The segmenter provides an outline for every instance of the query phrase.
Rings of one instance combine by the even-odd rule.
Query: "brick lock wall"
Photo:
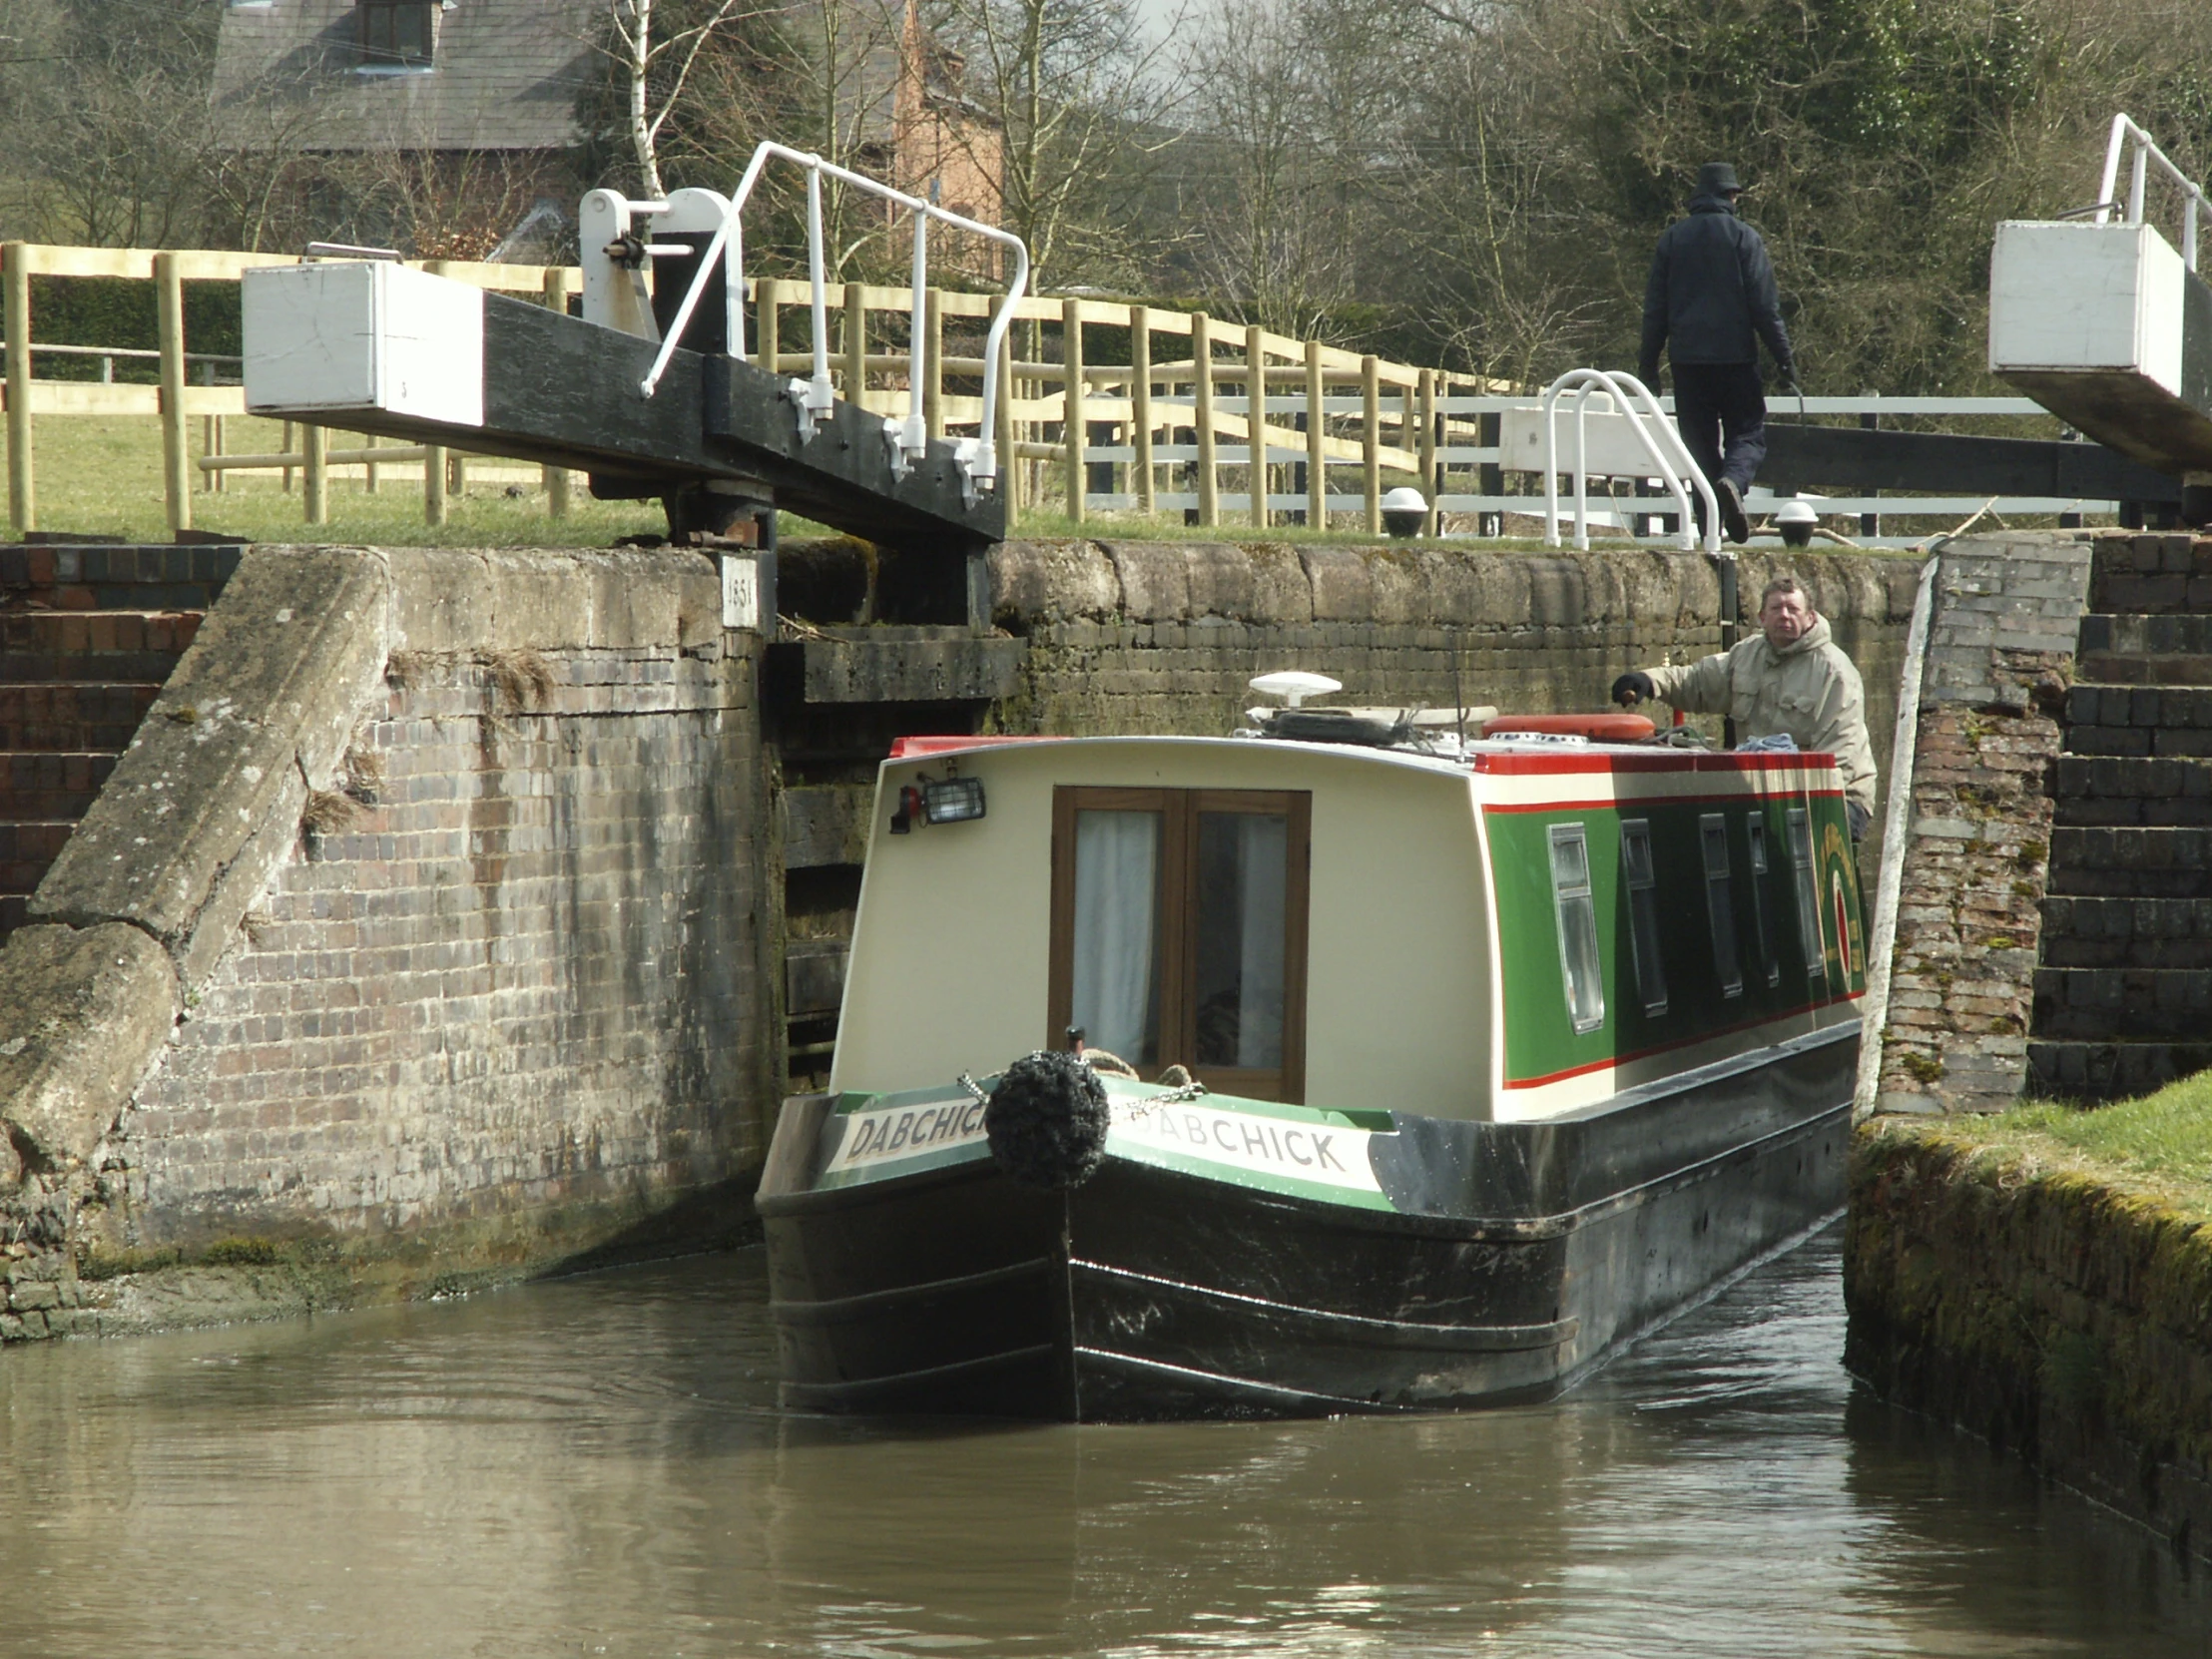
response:
[[[529,1212],[535,1231],[558,1232],[562,1206],[591,1207],[712,1181],[759,1163],[771,1063],[758,896],[763,808],[751,657],[726,660],[721,647],[394,657],[385,702],[356,734],[344,771],[351,795],[310,798],[305,831],[185,1017],[108,1145],[102,1186],[132,1248],[198,1243],[236,1233],[360,1234]]]
[[[2089,580],[2091,548],[2085,537],[2028,534],[1961,539],[1941,552],[1920,712],[1917,768],[1910,812],[1877,1105],[1880,1111],[1929,1113],[1999,1109],[2018,1096],[2025,1074],[2053,822],[2051,773],[2066,739],[2061,716]]]

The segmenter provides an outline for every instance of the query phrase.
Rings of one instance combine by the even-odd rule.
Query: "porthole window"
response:
[[[1814,979],[1825,979],[1826,970],[1819,914],[1819,897],[1814,862],[1809,810],[1801,808],[1787,810],[1786,821],[1801,939],[1808,976]]]
[[[1709,814],[1700,817],[1700,833],[1709,921],[1715,969],[1724,997],[1737,997],[1743,992],[1743,979],[1738,952],[1730,882],[1730,863],[1725,815]]]
[[[1775,919],[1765,886],[1770,866],[1765,826],[1754,816],[1747,824],[1750,871],[1749,892],[1753,918],[1753,928],[1767,985],[1780,985],[1782,972]]]
[[[1551,826],[1549,832],[1550,860],[1566,1000],[1573,1027],[1578,1034],[1593,1031],[1603,1024],[1605,1011],[1600,956],[1584,825],[1577,823]]]
[[[1664,1015],[1668,1005],[1668,992],[1660,950],[1655,877],[1648,820],[1624,820],[1621,825],[1622,871],[1628,902],[1631,940],[1638,994],[1646,1016]]]

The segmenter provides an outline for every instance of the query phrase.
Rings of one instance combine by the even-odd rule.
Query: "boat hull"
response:
[[[821,1096],[788,1102],[761,1197],[788,1406],[831,1411],[979,1414],[1085,1420],[1304,1415],[1443,1408],[1543,1398],[1833,1216],[1842,1206],[1857,1023],[1682,1076],[1666,1086],[1559,1119],[1494,1125],[1394,1114],[1365,1142],[1379,1197],[1356,1203],[1114,1153],[1089,1181],[1057,1194],[1015,1185],[984,1155],[842,1186],[821,1182],[832,1103]]]

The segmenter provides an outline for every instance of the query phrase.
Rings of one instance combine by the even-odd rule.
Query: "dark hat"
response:
[[[1708,163],[1701,167],[1697,181],[1695,194],[1701,196],[1715,196],[1741,193],[1742,189],[1733,166],[1727,163]]]

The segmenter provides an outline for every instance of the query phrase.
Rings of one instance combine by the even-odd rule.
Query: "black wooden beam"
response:
[[[960,556],[1004,538],[1003,502],[995,493],[965,500],[952,444],[939,440],[900,477],[894,474],[882,420],[840,400],[802,444],[794,404],[782,395],[786,381],[742,361],[678,349],[651,399],[639,390],[657,355],[657,343],[506,295],[484,294],[483,424],[479,427],[367,407],[323,410],[317,417],[336,427],[589,472],[595,493],[624,499],[675,496],[704,484],[746,490],[869,541]]]
[[[1769,416],[1763,480],[1787,480],[1791,486],[1867,491],[1886,490],[1949,494],[2034,496],[2157,503],[2180,501],[2181,481],[2097,443],[1913,432],[1802,424]],[[1898,511],[1911,511],[1910,503],[1900,502]]]

